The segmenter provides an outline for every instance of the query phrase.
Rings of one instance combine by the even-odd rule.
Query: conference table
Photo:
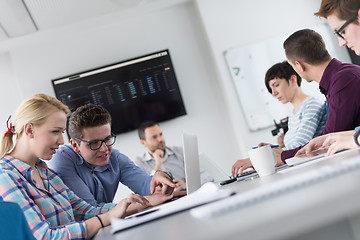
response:
[[[284,168],[272,175],[260,178],[256,177],[237,182],[221,187],[221,189],[229,189],[237,194],[235,195],[188,210],[157,219],[113,234],[111,226],[101,229],[96,236],[95,240],[106,239],[173,239],[177,240],[190,239],[295,239],[360,239],[360,149],[345,151],[331,156],[304,163],[300,165]]]

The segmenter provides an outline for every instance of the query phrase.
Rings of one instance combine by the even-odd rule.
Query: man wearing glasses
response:
[[[89,203],[95,206],[100,206],[106,203],[112,202],[120,182],[127,186],[134,192],[147,198],[151,205],[157,205],[171,198],[171,194],[175,185],[166,173],[159,171],[151,177],[134,164],[129,158],[112,147],[117,137],[111,133],[111,117],[108,111],[102,106],[93,104],[88,104],[78,108],[70,115],[68,127],[70,138],[70,144],[61,146],[54,155],[52,159],[49,163],[50,168],[54,169],[60,176],[66,185],[80,197]],[[154,193],[156,187],[162,187],[161,191],[156,191],[156,195],[148,196]]]
[[[328,109],[328,115],[325,127],[320,135],[336,132],[351,130],[360,125],[360,67],[356,65],[343,63],[330,56],[321,35],[314,31],[309,29],[304,29],[295,32],[285,40],[283,45],[286,57],[288,62],[301,77],[309,82],[316,81],[319,85],[320,91],[326,98]],[[283,165],[286,159],[294,156],[303,146],[293,149],[282,151],[283,150],[273,148],[277,156],[277,166]],[[236,161],[232,168],[232,176],[240,175],[247,168],[252,167],[249,159],[243,159]]]
[[[346,46],[360,56],[360,0],[322,0],[321,5],[319,11],[314,14],[327,19],[329,25],[334,32],[338,36],[339,46]]]
[[[360,56],[360,0],[322,0],[319,11],[314,14],[327,19],[329,25],[336,35],[340,46],[346,46]],[[303,153],[312,151],[324,146],[328,146],[329,148],[327,155],[331,155],[343,149],[351,149],[360,147],[359,139],[360,131],[360,125],[353,130],[329,134],[316,138],[309,142],[309,144],[298,152],[297,155]]]

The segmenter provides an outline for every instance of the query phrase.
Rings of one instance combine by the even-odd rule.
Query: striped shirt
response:
[[[288,130],[284,138],[284,143],[285,147],[282,149],[285,150],[292,149],[306,144],[313,138],[317,136],[321,133],[325,126],[327,117],[326,108],[325,104],[319,100],[313,97],[309,96],[303,102],[296,113],[289,116],[288,125]]]
[[[33,179],[33,169],[27,164],[10,156],[6,156],[0,160],[0,195],[5,201],[16,202],[22,209],[32,232],[36,239],[86,239],[87,230],[84,220],[91,218],[98,214],[106,212],[114,206],[113,204],[107,204],[102,207],[96,208],[81,199],[65,185],[57,174],[52,170],[47,167],[46,163],[41,160],[37,160],[36,167],[44,183],[45,189]]]

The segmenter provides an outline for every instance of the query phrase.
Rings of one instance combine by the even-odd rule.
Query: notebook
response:
[[[187,194],[193,193],[201,187],[200,169],[199,158],[198,144],[197,137],[196,135],[188,133],[184,133],[183,136],[183,146],[184,160],[185,168],[186,186]]]

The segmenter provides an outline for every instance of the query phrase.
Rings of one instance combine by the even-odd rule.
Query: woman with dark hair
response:
[[[302,90],[300,86],[301,84],[301,78],[287,61],[282,62],[274,65],[266,72],[265,79],[265,84],[269,92],[281,102],[282,104],[291,103],[293,107],[293,110],[289,117],[288,124],[288,130],[285,134],[281,134],[277,139],[279,146],[283,148],[283,150],[292,149],[307,143],[314,137],[318,136],[325,127],[327,116],[325,104],[319,100],[311,96],[306,95]]]

